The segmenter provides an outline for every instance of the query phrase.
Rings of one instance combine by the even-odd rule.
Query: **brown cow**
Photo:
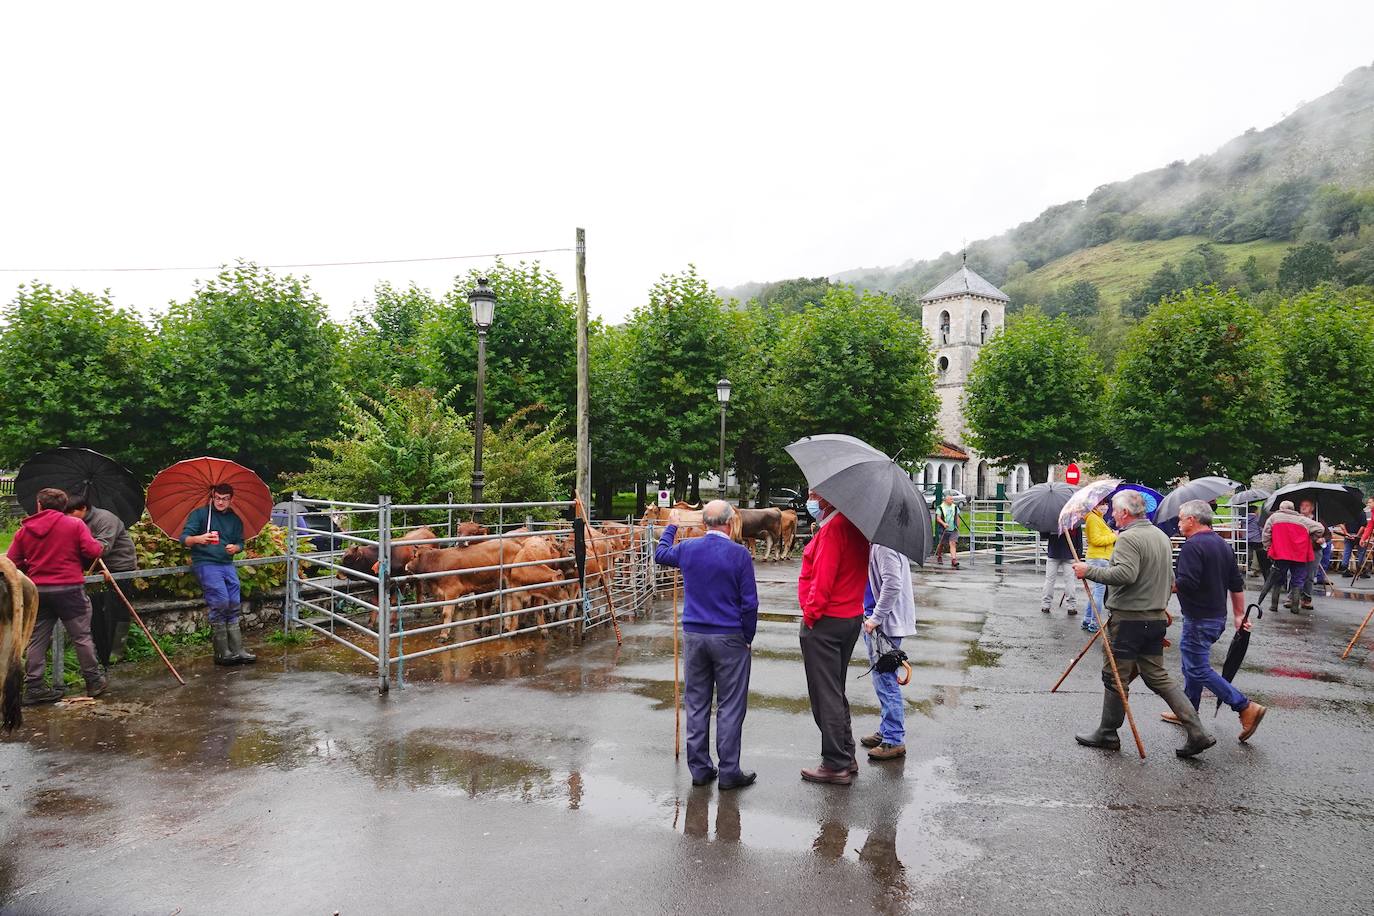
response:
[[[498,590],[501,581],[499,568],[483,569],[512,562],[519,548],[503,539],[492,539],[473,543],[467,546],[418,551],[404,569],[407,574],[452,572],[452,575],[419,580],[419,591],[422,601],[442,601],[444,624],[453,624],[459,601],[466,596]],[[440,631],[439,641],[452,639],[452,626]]]
[[[568,564],[551,565],[547,563],[533,566],[516,565],[505,571],[503,587],[507,589],[542,584],[550,587],[513,592],[506,596],[507,610],[516,610],[553,603],[571,598],[576,585],[575,578],[570,584],[566,580],[575,575]],[[548,538],[540,536],[525,538],[512,563],[519,564],[536,561],[551,561],[565,558],[563,552]],[[512,632],[520,628],[519,615],[506,617],[506,631]],[[547,621],[546,608],[535,612],[537,625],[543,626]]]
[[[781,511],[775,507],[761,509],[740,508],[735,510],[738,518],[741,538],[753,557],[755,550],[755,540],[762,537],[765,545],[764,561],[770,560],[775,545],[781,557]]]
[[[30,640],[37,616],[38,604],[38,592],[32,581],[17,568],[7,557],[0,555],[0,587],[3,591],[3,599],[0,605],[0,683],[3,694],[0,730],[10,732],[22,724],[21,687],[24,677],[24,653]]]
[[[779,560],[790,560],[791,551],[795,542],[798,518],[796,510],[790,509],[781,511],[781,537],[782,547]]]
[[[419,527],[392,541],[390,571],[391,576],[400,575],[416,553],[429,549],[429,545],[413,545],[405,542],[437,539],[437,534],[428,527]],[[352,545],[343,552],[340,563],[345,569],[336,571],[336,576],[341,579],[354,578],[345,570],[350,570],[374,576],[378,573],[379,547],[374,545]],[[378,624],[377,611],[369,613],[369,626],[375,630]],[[401,590],[394,587],[393,593],[395,602],[400,604]],[[485,529],[481,529],[478,533],[485,533]]]

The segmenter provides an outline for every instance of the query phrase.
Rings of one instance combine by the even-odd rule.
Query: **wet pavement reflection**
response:
[[[792,562],[759,566],[767,615],[756,639],[744,764],[760,773],[758,785],[736,793],[695,786],[673,752],[673,643],[669,603],[624,626],[624,646],[609,633],[534,635],[432,656],[406,664],[405,687],[380,698],[367,660],[326,641],[297,648],[262,647],[256,668],[222,671],[202,658],[181,663],[190,686],[176,690],[152,662],[116,669],[114,690],[99,702],[33,709],[20,732],[0,742],[0,903],[27,912],[86,912],[93,894],[113,895],[115,912],[216,911],[272,892],[281,912],[380,912],[447,903],[457,908],[631,911],[813,911],[830,905],[875,912],[1139,912],[1191,910],[1200,900],[1221,913],[1260,889],[1279,911],[1291,900],[1328,912],[1347,911],[1349,886],[1320,880],[1371,846],[1374,812],[1366,777],[1374,709],[1370,649],[1337,659],[1361,609],[1320,598],[1316,614],[1262,622],[1237,684],[1274,709],[1251,745],[1237,744],[1235,714],[1203,715],[1220,743],[1194,763],[1173,759],[1177,733],[1156,718],[1164,706],[1145,691],[1132,692],[1149,758],[1086,751],[1072,744],[1072,731],[1095,722],[1101,687],[1092,655],[1054,697],[1047,688],[1086,638],[1073,618],[1038,613],[1038,576],[971,566],[917,572],[921,633],[909,641],[908,758],[862,767],[851,788],[804,785],[797,771],[819,757],[797,642]],[[857,657],[848,684],[857,734],[874,729],[879,708]],[[1190,888],[1161,879],[1186,861],[1197,880]],[[452,854],[462,856],[461,880],[435,867]],[[1130,868],[1141,855],[1151,857],[1150,878]],[[407,636],[407,651],[433,644]]]

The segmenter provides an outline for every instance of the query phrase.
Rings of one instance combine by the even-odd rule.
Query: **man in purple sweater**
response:
[[[1195,709],[1199,707],[1204,687],[1238,713],[1242,729],[1239,740],[1245,742],[1252,736],[1266,712],[1266,707],[1250,700],[1211,667],[1210,650],[1226,629],[1226,614],[1228,599],[1237,629],[1241,628],[1244,617],[1244,580],[1232,546],[1212,530],[1213,515],[1211,507],[1200,499],[1183,503],[1179,511],[1179,531],[1187,538],[1179,552],[1176,565],[1175,586],[1183,616],[1181,648],[1184,693]],[[1175,724],[1181,724],[1175,715],[1166,712],[1161,718]]]
[[[742,771],[739,764],[743,721],[745,717],[751,665],[751,645],[756,631],[758,602],[752,559],[747,548],[732,541],[729,532],[734,510],[726,501],[714,500],[703,508],[705,536],[674,545],[678,525],[667,525],[654,554],[657,563],[682,569],[684,588],[685,699],[687,730],[687,759],[694,786],[706,785],[718,776],[721,791],[752,785],[757,773]],[[719,770],[712,764],[709,747],[711,704],[714,691],[717,709],[717,753]]]

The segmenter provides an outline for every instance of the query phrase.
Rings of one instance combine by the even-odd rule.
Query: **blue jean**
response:
[[[1302,589],[1307,580],[1307,569],[1309,564],[1303,561],[1283,560],[1274,560],[1271,574],[1274,578],[1274,589],[1279,592],[1286,590]]]
[[[725,634],[707,634],[684,632],[685,671],[684,702],[686,713],[688,767],[694,779],[708,778],[715,770],[710,755],[710,718],[713,692],[716,698],[717,716],[716,746],[720,781],[727,785],[741,780],[743,776],[739,763],[742,739],[742,727],[746,712],[752,659],[749,646],[741,633]]]
[[[1344,540],[1343,553],[1341,562],[1341,566],[1348,568],[1351,566],[1352,557],[1354,557],[1356,567],[1363,565],[1368,548],[1359,547],[1357,539],[1353,537],[1346,537]]]
[[[1090,582],[1093,599],[1085,613],[1084,626],[1093,625],[1100,626],[1101,622],[1098,615],[1105,612],[1105,602],[1106,584],[1097,582]],[[1092,567],[1106,568],[1110,566],[1110,560],[1104,559],[1090,559],[1085,562]]]
[[[870,674],[881,712],[879,735],[884,743],[895,745],[904,745],[905,739],[904,714],[904,701],[896,673],[883,673],[873,670]],[[877,649],[875,638],[865,631],[863,635],[871,665],[876,663],[880,653]],[[895,647],[900,648],[901,637],[883,637]]]
[[[240,584],[235,567],[229,564],[206,563],[193,566],[194,572],[201,585],[209,613],[210,623],[234,623],[239,618],[241,601]]]
[[[1226,630],[1226,618],[1196,618],[1184,617],[1180,650],[1182,659],[1183,691],[1195,709],[1199,707],[1204,687],[1238,713],[1250,703],[1246,697],[1212,668],[1210,654],[1212,647]]]

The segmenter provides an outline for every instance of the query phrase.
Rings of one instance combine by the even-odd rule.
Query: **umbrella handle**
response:
[[[1263,615],[1263,610],[1258,603],[1250,603],[1247,607],[1242,620],[1242,625],[1247,622],[1252,612],[1253,612],[1256,619],[1261,619]]]

